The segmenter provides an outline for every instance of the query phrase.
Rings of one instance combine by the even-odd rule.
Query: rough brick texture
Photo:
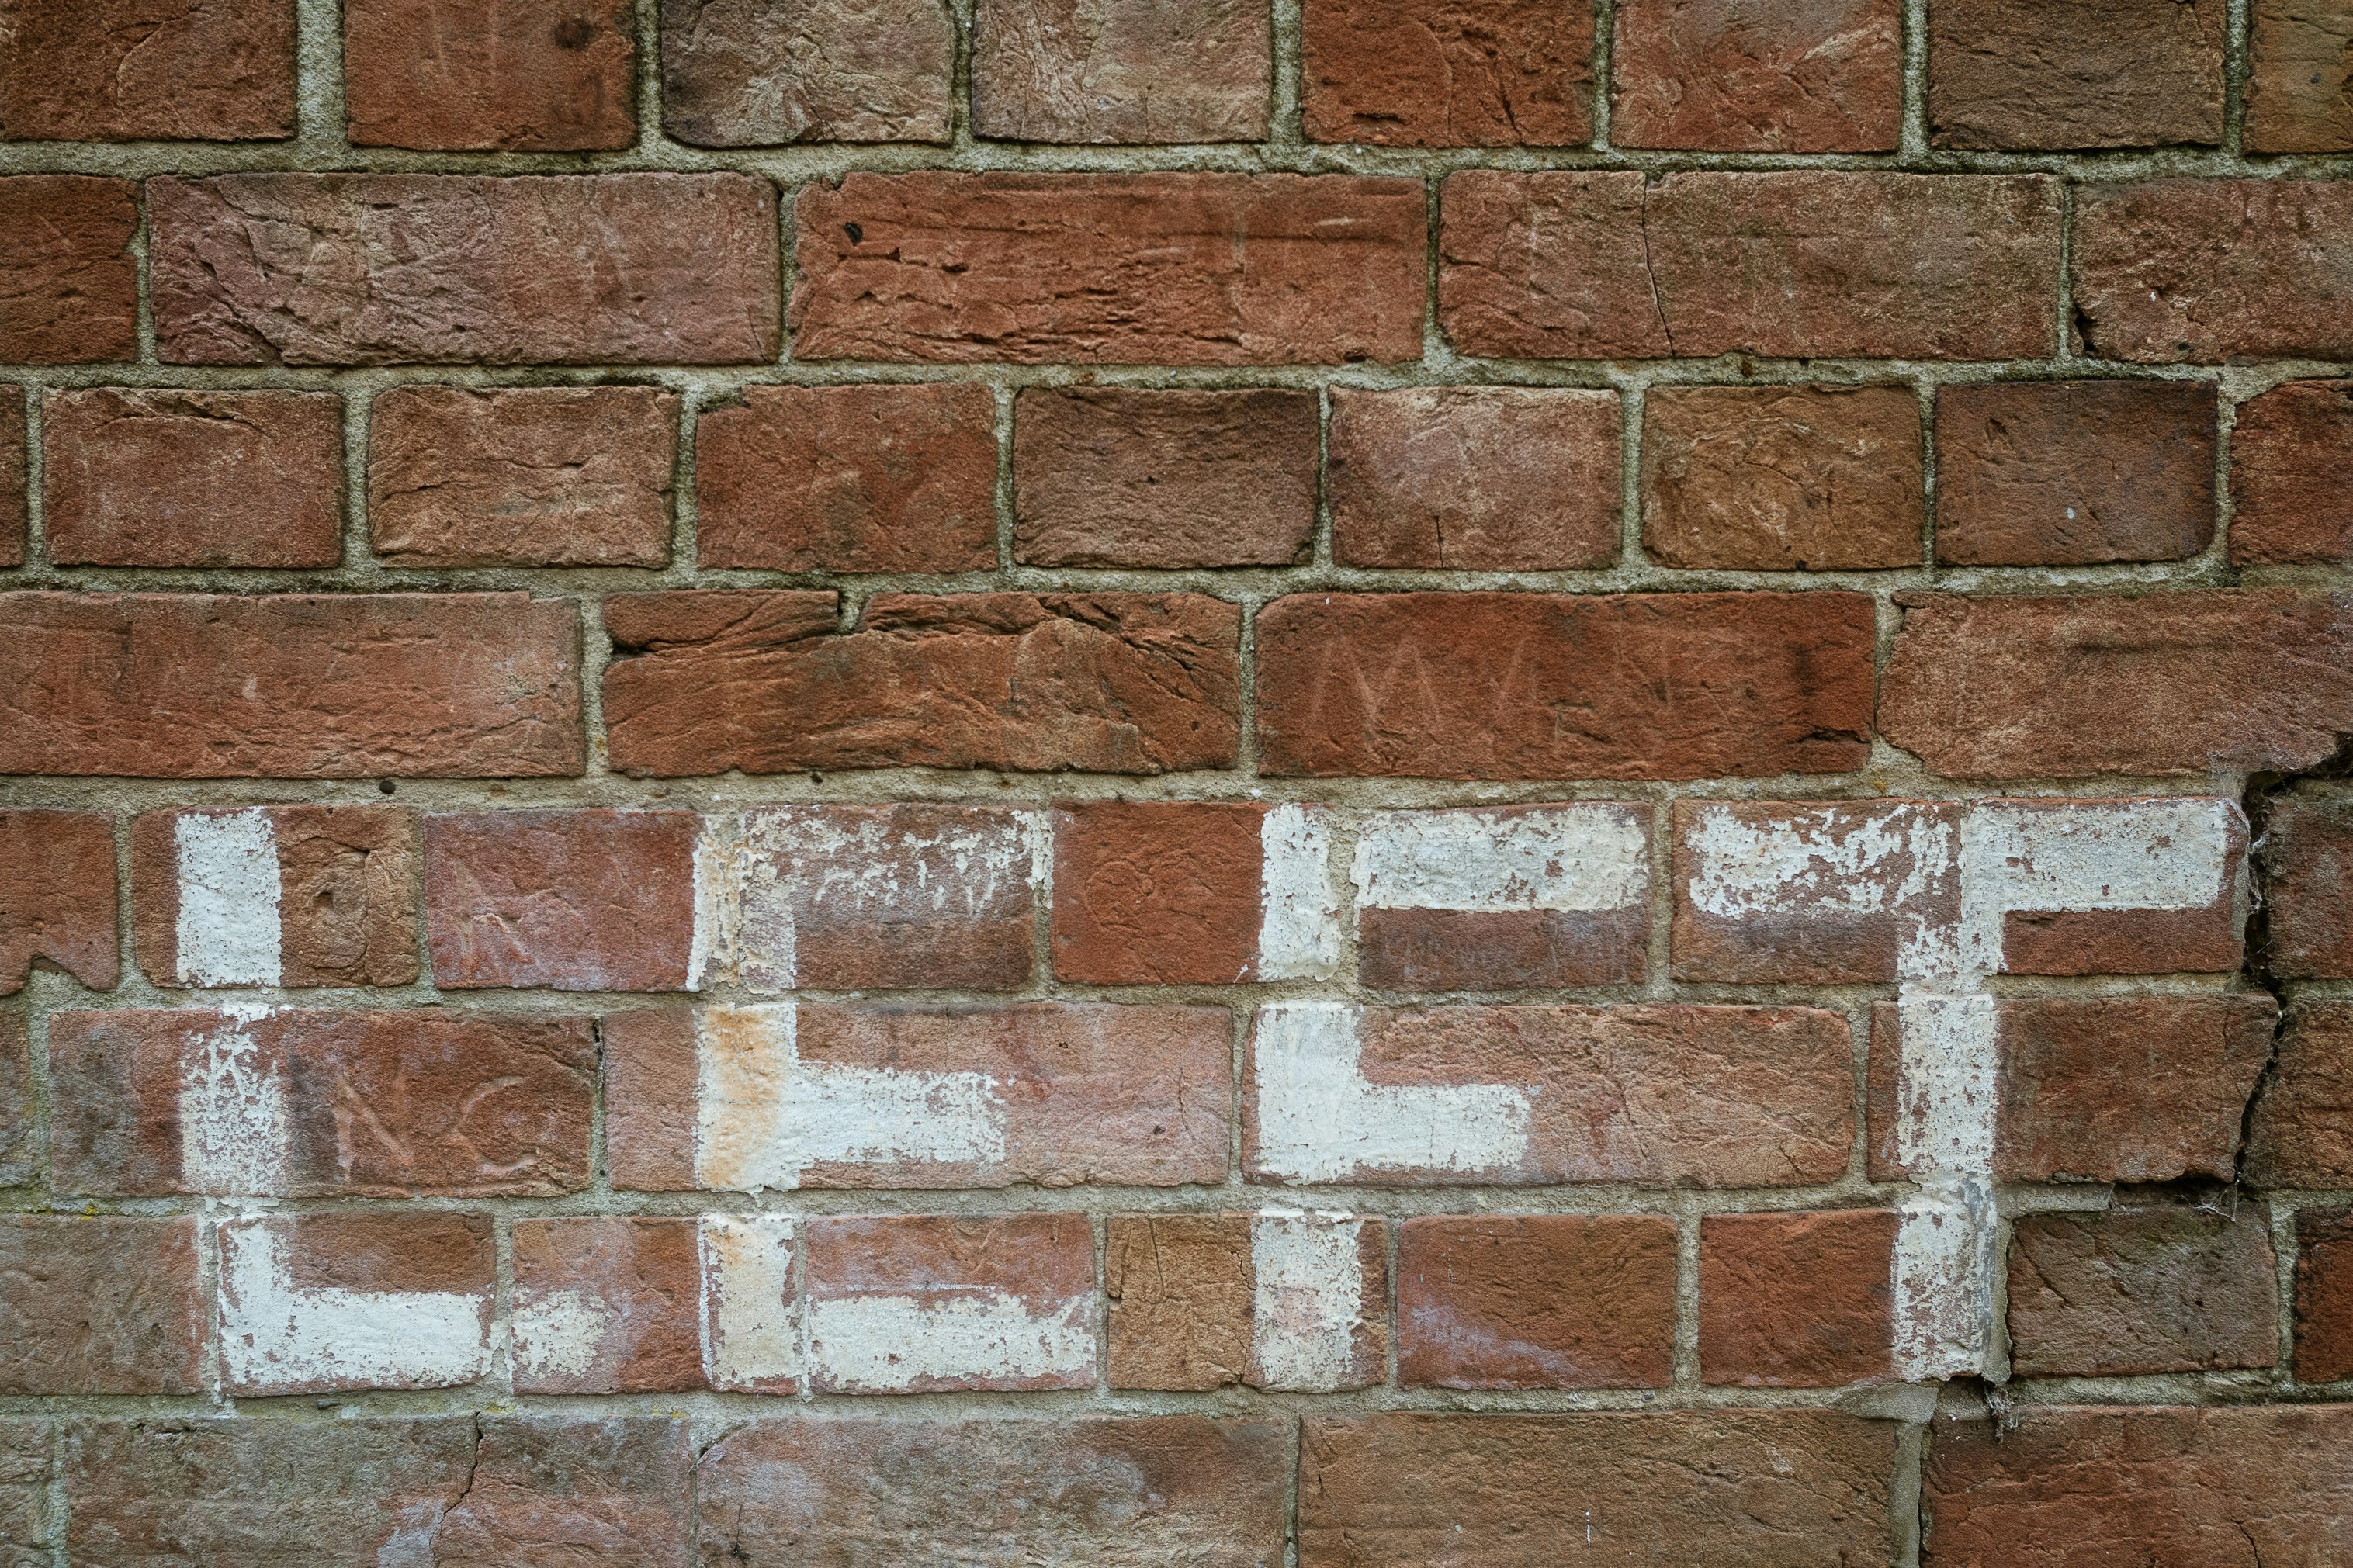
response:
[[[28,523],[26,397],[22,388],[0,385],[0,568],[23,564],[27,539]]]
[[[0,64],[0,137],[15,140],[87,141],[268,141],[292,135],[295,119],[296,0],[13,0],[5,16],[10,46]]]
[[[350,139],[354,144],[430,150],[527,152],[607,150],[627,147],[634,138],[635,17],[627,0],[504,0],[453,8],[425,0],[353,0],[344,13],[344,92]]]
[[[22,989],[36,962],[72,973],[92,990],[112,990],[119,973],[113,828],[104,814],[34,808],[0,810],[0,995]]]
[[[866,142],[947,141],[955,23],[942,0],[868,0],[811,7],[777,6],[760,0],[661,0],[663,129],[681,141],[703,147],[754,146],[807,141]]]
[[[971,122],[979,136],[1032,142],[1110,143],[1254,142],[1267,135],[1272,48],[1269,13],[1236,0],[987,0],[974,10]]]
[[[2267,969],[2284,979],[2353,978],[2353,803],[2340,798],[2320,797],[2285,802],[2268,817],[2263,858],[2269,895],[2263,955]]]
[[[1662,1386],[1672,1373],[1674,1224],[1665,1216],[1542,1215],[1464,1218],[1424,1216],[1405,1220],[1398,1228],[1398,1365],[1403,1384],[1457,1388],[1602,1388]]]
[[[131,360],[138,353],[139,311],[138,268],[129,248],[140,225],[137,187],[126,181],[79,175],[19,175],[0,178],[0,228],[17,237],[0,257],[0,363],[42,364]]]
[[[1615,146],[1726,152],[1861,153],[1894,149],[1902,110],[1901,7],[1892,0],[1632,0],[1618,7],[1611,58],[1615,80],[1610,138]]]
[[[2022,1216],[2013,1228],[2009,1265],[2008,1308],[2014,1372],[2023,1375],[2111,1375],[2270,1366],[2278,1357],[2276,1268],[2266,1214],[2251,1208],[2235,1216],[2189,1208],[2113,1209],[2096,1215],[2051,1214]]]
[[[2218,0],[1942,0],[1931,12],[1928,110],[1932,142],[1941,147],[2014,149],[2125,147],[2219,142],[2223,130],[2225,4]]]
[[[1595,30],[1594,8],[1581,0],[1559,5],[1533,0],[1452,0],[1434,6],[1404,0],[1308,0],[1303,17],[1304,125],[1312,141],[1444,147],[1494,145],[1567,146],[1588,142],[1593,129],[1591,67]]]
[[[1708,1215],[1700,1228],[1700,1365],[1704,1383],[1736,1386],[1816,1387],[1883,1379],[1891,1374],[1894,1295],[1891,1277],[1898,1216],[1884,1210]]]
[[[2353,19],[2336,0],[2256,0],[2250,9],[2252,22],[2245,142],[2249,151],[2261,153],[2337,152],[2353,149]]]
[[[2232,442],[2232,520],[2230,533],[2230,556],[2237,563],[2335,564],[2353,561],[2353,503],[2332,478],[2353,459],[2353,382],[2299,382],[2279,386],[2240,405]]]

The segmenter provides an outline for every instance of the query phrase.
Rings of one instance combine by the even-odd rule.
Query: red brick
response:
[[[793,572],[955,572],[989,569],[997,563],[995,395],[976,383],[914,385],[746,386],[741,405],[708,409],[698,416],[696,444],[699,562],[705,568],[745,567]]]
[[[695,1219],[639,1216],[583,1216],[517,1220],[512,1226],[513,1330],[516,1389],[525,1394],[600,1394],[684,1391],[703,1386],[702,1280]]]
[[[1420,357],[1425,273],[1424,187],[1413,179],[1208,173],[1132,174],[933,173],[857,174],[808,185],[796,204],[797,275],[790,311],[797,358],[954,362],[1204,364],[1331,363],[1355,360],[1407,361]]]
[[[284,173],[157,179],[147,183],[153,301],[160,354],[166,363],[205,364],[378,364],[439,362],[690,363],[767,363],[777,352],[777,226],[773,187],[733,174],[620,173],[547,177]],[[337,279],[334,289],[301,286],[320,275]]]
[[[2047,176],[1881,174],[1822,171],[1671,173],[1651,184],[1641,173],[1470,171],[1448,176],[1441,190],[1438,322],[1460,352],[1481,356],[1595,359],[1703,357],[1740,351],[1772,357],[2012,358],[2052,353],[2060,249],[2058,186]]]
[[[1208,1568],[1250,1568],[1283,1559],[1289,1435],[1282,1420],[1187,1415],[1112,1418],[1065,1414],[1048,1420],[977,1416],[799,1416],[763,1420],[737,1428],[703,1455],[696,1472],[703,1561],[764,1568],[869,1558],[881,1543],[904,1562],[1082,1562],[1103,1568],[1155,1568],[1180,1563]]]
[[[2353,187],[2341,181],[2274,179],[2176,179],[2136,184],[2077,186],[2073,230],[2073,302],[2084,345],[2094,356],[2147,363],[2221,363],[2251,358],[2353,358],[2353,279],[2344,273],[2337,237],[2353,226]]]
[[[975,8],[972,63],[973,127],[976,136],[1031,142],[1116,143],[1253,142],[1266,139],[1272,75],[1271,30],[1267,8],[1219,0],[984,0]]]
[[[0,1188],[16,1188],[31,1183],[40,1151],[31,1070],[29,1032],[22,1014],[0,1014]]]
[[[1735,152],[1882,152],[1897,146],[1902,108],[1902,16],[1895,0],[1633,0],[1617,10],[1611,65],[1615,79],[1609,137],[1615,146]]]
[[[2291,1009],[2278,1037],[2276,1072],[2266,1083],[2250,1121],[2245,1176],[2255,1187],[2331,1187],[2353,1185],[2353,1125],[2346,1112],[2353,1104],[2353,1004],[2312,1000]]]
[[[2265,820],[2263,851],[2265,923],[2262,959],[2264,970],[2280,979],[2353,978],[2353,802],[2327,797],[2288,800],[2274,809]]]
[[[1198,595],[878,595],[868,600],[860,629],[840,630],[831,593],[702,592],[617,595],[603,605],[617,655],[604,677],[604,710],[613,766],[625,773],[667,776],[901,766],[1151,773],[1232,765],[1238,740],[1238,609]]]
[[[1841,772],[1861,765],[1867,752],[1873,633],[1870,600],[1848,594],[1565,596],[1523,594],[1299,595],[1276,600],[1259,615],[1257,648],[1259,732],[1263,771],[1277,775],[1398,775],[1510,779],[1672,778]],[[1561,719],[1564,706],[1577,711],[1573,728]]]
[[[1095,802],[1065,806],[1056,816],[1051,935],[1055,975],[1063,981],[1094,984],[1234,984],[1254,978],[1261,921],[1263,806],[1232,805]]]
[[[1341,1214],[1271,1210],[1248,1214],[1116,1216],[1108,1221],[1105,1257],[1107,1376],[1114,1389],[1207,1390],[1236,1384],[1317,1392],[1368,1386],[1384,1381],[1387,1352],[1387,1225]]]
[[[589,1179],[589,1128],[596,1050],[587,1018],[447,1013],[281,1010],[253,1019],[211,1011],[78,1011],[55,1015],[50,1029],[55,1183],[61,1192],[119,1195],[455,1196],[549,1195],[582,1189]],[[282,1121],[269,1112],[273,1099],[283,1105]]]
[[[1588,1554],[1630,1563],[1841,1563],[1841,1568],[1886,1568],[1897,1560],[1890,1500],[1899,1427],[1822,1409],[1672,1412],[1309,1415],[1303,1425],[1298,1487],[1299,1568],[1419,1568],[1430,1564],[1479,1564],[1481,1568],[1546,1568]]]
[[[2276,1268],[2266,1212],[2252,1205],[2234,1215],[2202,1207],[2114,1208],[2095,1215],[2039,1214],[2021,1215],[2013,1224],[2008,1268],[2007,1318],[2013,1371],[2019,1376],[2107,1376],[2270,1367],[2278,1358]]]
[[[1888,742],[1915,753],[1935,773],[1969,779],[2183,774],[2308,769],[2336,752],[2341,734],[2353,730],[2353,601],[2284,591],[2188,591],[2127,598],[1899,595],[1905,618],[1880,682],[1878,727]]]
[[[1898,1216],[1890,1209],[1705,1215],[1700,1221],[1698,1347],[1702,1379],[1705,1384],[1753,1387],[1825,1387],[1886,1379],[1893,1374],[1894,1258]]]
[[[1303,110],[1308,140],[1425,146],[1575,145],[1591,141],[1595,14],[1587,0],[1555,5],[1535,0],[1449,0],[1435,5],[1403,0],[1309,0],[1303,16]]]
[[[151,812],[135,818],[131,831],[133,934],[138,961],[150,982],[164,986],[249,984],[288,987],[407,984],[417,978],[416,825],[411,812],[397,806],[283,805],[222,810]],[[216,843],[230,852],[260,847],[262,863],[250,877],[220,877]],[[183,892],[193,883],[204,904],[182,925]]]
[[[63,1511],[55,1484],[56,1434],[49,1422],[40,1419],[14,1419],[0,1425],[0,1534],[11,1546],[29,1554],[29,1563],[38,1563],[62,1543]]]
[[[45,1215],[0,1218],[0,1391],[14,1394],[192,1394],[202,1393],[206,1311],[198,1276],[197,1222],[193,1216],[174,1219]]]
[[[2093,148],[2218,143],[2223,134],[2226,10],[2224,0],[1940,0],[1930,21],[1927,108],[1931,142],[1939,147],[2013,149]]]
[[[0,995],[12,994],[24,987],[37,960],[68,973],[90,989],[112,990],[120,976],[114,842],[111,819],[104,813],[0,807]]]
[[[225,393],[99,389],[49,394],[43,406],[45,530],[50,560],[61,564],[218,567],[316,567],[340,564],[342,554],[343,451],[342,399],[331,394],[268,391]]]
[[[1304,561],[1314,522],[1320,416],[1314,392],[1266,389],[1236,392],[1035,388],[1023,391],[1016,404],[1014,559],[1028,564],[1166,567],[1288,565]]]
[[[430,0],[348,0],[343,12],[344,94],[350,140],[354,145],[514,152],[620,149],[634,142],[635,17],[629,0],[501,0],[451,8]]]
[[[1672,1371],[1676,1279],[1676,1223],[1670,1215],[1421,1216],[1405,1219],[1398,1229],[1398,1376],[1402,1384],[1461,1388],[1591,1388],[1665,1386]]]
[[[2353,1405],[2283,1408],[2066,1407],[2021,1405],[2000,1422],[1939,1421],[1934,1426],[1923,1478],[1923,1561],[1954,1568],[2022,1568],[2060,1559],[2094,1568],[2130,1563],[2145,1568],[2200,1568],[2218,1563],[2327,1563],[2353,1530],[2353,1484],[2342,1458],[2353,1422]]]
[[[2353,501],[2341,479],[2353,459],[2353,382],[2300,382],[2284,384],[2240,405],[2232,442],[2232,519],[2230,531],[2230,556],[2234,564],[2331,564],[2353,562]]]
[[[813,1218],[804,1224],[810,1387],[819,1393],[900,1393],[1089,1388],[1095,1383],[1095,1275],[1092,1225],[1084,1215],[1038,1214],[989,1218],[906,1215]]]
[[[466,1482],[456,1505],[438,1516],[430,1546],[438,1568],[560,1568],[583,1561],[642,1568],[688,1568],[692,1559],[691,1476],[694,1450],[684,1421],[660,1417],[616,1415],[592,1417],[483,1418]]]
[[[689,984],[689,957],[696,929],[695,857],[702,819],[692,812],[552,810],[429,815],[424,818],[426,930],[436,984],[453,989],[503,986],[603,991],[678,990]]]
[[[26,397],[23,388],[15,385],[0,384],[0,568],[23,564],[27,539],[28,467],[26,458]]]
[[[760,0],[663,0],[661,48],[663,126],[670,137],[697,146],[751,146],[803,142],[947,142],[956,26],[944,0],[865,0],[816,6],[778,7]]]
[[[2202,552],[2212,540],[2215,523],[2214,472],[2217,413],[2213,387],[2194,382],[2091,381],[2065,383],[2014,383],[1941,388],[1936,400],[1937,500],[1936,550],[1940,563],[1963,565],[2071,565],[2181,559]]]
[[[2333,152],[2353,150],[2353,18],[2339,0],[2253,0],[2244,142],[2251,153]]]
[[[1909,387],[1874,386],[1852,389],[1725,386],[1652,389],[1644,401],[1641,471],[1644,546],[1653,559],[1672,567],[1752,570],[1856,570],[1919,565],[1925,494],[1917,400]]]
[[[9,6],[10,50],[0,65],[0,135],[11,140],[100,142],[267,140],[291,136],[295,121],[296,0],[17,0]]]
[[[369,414],[368,511],[375,551],[393,564],[414,566],[660,566],[670,558],[670,506],[680,398],[658,388],[635,386],[482,388],[419,385],[393,388],[375,398]]]
[[[2301,1383],[2337,1382],[2353,1376],[2353,1210],[2302,1210],[2295,1215],[2296,1255],[2294,1376]]]
[[[1480,570],[1550,570],[1607,567],[1620,552],[1620,405],[1615,393],[1483,386],[1373,390],[1333,389],[1327,480],[1335,559],[1345,565]]]
[[[129,248],[141,223],[135,187],[131,182],[78,175],[26,175],[0,179],[0,231],[17,237],[0,254],[0,363],[60,363],[132,360],[138,357],[138,267]]]
[[[227,1222],[219,1226],[222,1390],[232,1394],[285,1394],[376,1388],[429,1388],[471,1384],[488,1371],[495,1263],[491,1220],[488,1215],[408,1212],[320,1212]],[[385,1298],[374,1310],[375,1325],[406,1319],[396,1330],[353,1332],[353,1314],[370,1297]],[[440,1303],[399,1302],[399,1296],[442,1297]]]

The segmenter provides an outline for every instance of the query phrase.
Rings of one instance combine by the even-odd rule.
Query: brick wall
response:
[[[14,1565],[1178,1563],[1212,1567],[2329,1563],[2353,1540],[2353,7],[2330,0],[0,0],[0,1562]]]

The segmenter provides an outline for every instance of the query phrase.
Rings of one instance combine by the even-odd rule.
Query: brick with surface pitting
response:
[[[1644,547],[1668,567],[1754,570],[1852,570],[1915,566],[1920,563],[1924,495],[1921,425],[1917,401],[1909,388],[1663,387],[1651,390],[1644,402],[1641,476]]]
[[[1649,779],[1841,772],[1860,765],[1867,753],[1873,637],[1870,599],[1848,593],[1585,596],[1461,592],[1385,595],[1303,594],[1278,598],[1259,614],[1257,647],[1259,737],[1266,773],[1294,776],[1369,775],[1507,779]],[[1564,703],[1579,712],[1574,727],[1561,721]]]
[[[1598,1388],[1664,1386],[1672,1372],[1677,1225],[1670,1215],[1413,1216],[1399,1225],[1398,1330],[1398,1378],[1404,1384],[1459,1388]]]
[[[1417,180],[1186,172],[1146,174],[861,173],[808,185],[796,204],[797,273],[790,310],[797,359],[1236,365],[1408,361],[1420,356],[1425,272],[1425,191]]]
[[[295,132],[295,0],[16,0],[6,9],[10,47],[0,60],[0,139],[80,142],[277,140]]]
[[[2342,1108],[2353,1103],[2353,1003],[2309,1001],[2292,1008],[2279,1038],[2276,1073],[2266,1084],[2250,1123],[2246,1179],[2257,1187],[2337,1187],[2353,1185],[2353,1126],[2349,1128]]]
[[[1272,70],[1268,8],[1240,0],[985,0],[975,11],[972,65],[973,127],[976,136],[1031,142],[1103,143],[1253,142],[1266,139]]]
[[[518,1219],[512,1228],[514,1376],[518,1393],[599,1394],[683,1391],[702,1386],[702,1289],[695,1219],[634,1215]]]
[[[331,394],[270,391],[218,393],[104,388],[51,394],[43,403],[45,530],[50,560],[61,564],[213,567],[314,567],[336,565],[342,560],[343,401]]]
[[[2218,143],[2223,132],[2225,0],[1940,0],[1930,18],[1927,108],[1931,142],[1940,147],[2007,149],[2094,148]]]
[[[695,861],[702,818],[691,811],[580,810],[426,815],[424,821],[424,900],[427,941],[436,984],[449,988],[531,987],[602,991],[677,990],[687,987],[697,920]]]
[[[106,814],[45,809],[0,809],[0,996],[22,990],[37,961],[65,972],[92,989],[111,990],[120,977],[112,825]]]
[[[1314,521],[1320,415],[1314,392],[1289,390],[1209,391],[1032,388],[1020,393],[1015,410],[1013,553],[1018,563],[1051,566],[1188,567],[1294,564],[1305,559]]]
[[[125,1010],[60,1013],[50,1029],[55,1183],[61,1192],[103,1195],[314,1196],[551,1196],[586,1185],[596,1046],[587,1018],[415,1012]]]
[[[2353,150],[2353,15],[2340,0],[2253,0],[2244,146],[2252,153],[2337,152]]]
[[[1333,389],[1327,480],[1335,559],[1344,565],[1479,570],[1554,570],[1605,567],[1614,563],[1620,551],[1620,402],[1615,393],[1552,388],[1446,387],[1379,390]]]
[[[1461,353],[1493,357],[1641,359],[1749,353],[1772,357],[2010,358],[2051,353],[2060,251],[2059,197],[2055,182],[2041,175],[1927,175],[1807,170],[1757,173],[1681,172],[1648,183],[1641,173],[1470,170],[1448,176],[1441,191],[1438,324]]]
[[[956,26],[944,0],[858,0],[812,6],[784,6],[764,0],[661,0],[662,127],[670,137],[696,146],[757,146],[805,142],[946,142],[949,132]]]
[[[2353,496],[2340,480],[2353,460],[2353,382],[2290,382],[2240,405],[2232,441],[2231,472],[2233,510],[2229,539],[2230,559],[2239,564],[2333,564],[2353,562]]]
[[[2296,1255],[2294,1372],[2297,1381],[2309,1384],[2337,1382],[2353,1376],[2353,1209],[2302,1210],[2295,1216]]]
[[[1249,805],[1094,802],[1068,805],[1055,815],[1051,938],[1055,974],[1061,980],[1092,984],[1234,984],[1253,978],[1261,921],[1263,807]]]
[[[0,254],[0,363],[62,363],[133,360],[138,354],[138,267],[129,249],[141,224],[136,188],[131,182],[79,175],[22,175],[0,179],[0,231],[16,237]]]
[[[876,595],[856,631],[840,630],[831,593],[702,591],[617,595],[603,605],[617,655],[605,674],[604,705],[613,766],[628,774],[664,776],[902,766],[1152,773],[1232,764],[1239,733],[1239,611],[1231,605],[1197,595]]]
[[[1833,1561],[1847,1568],[1887,1568],[1897,1560],[1888,1508],[1900,1426],[1820,1409],[1669,1412],[1314,1415],[1304,1419],[1300,1452],[1298,1556],[1301,1568],[1422,1568],[1434,1563],[1477,1563],[1482,1568],[1547,1568],[1588,1553],[1628,1562],[1783,1563]]]
[[[452,151],[533,152],[608,150],[628,147],[635,138],[634,86],[636,26],[630,0],[501,0],[454,7],[426,0],[347,0],[343,13],[344,95],[350,140],[354,145]]]
[[[2263,957],[2266,971],[2283,979],[2353,978],[2353,800],[2324,796],[2285,801],[2266,818],[2263,856],[2266,915]]]
[[[1109,1384],[1122,1389],[1205,1390],[1243,1384],[1258,1388],[1321,1392],[1368,1386],[1382,1381],[1387,1352],[1387,1227],[1384,1222],[1346,1214],[1270,1209],[1250,1214],[1115,1216],[1108,1222],[1105,1266]]]
[[[984,570],[996,564],[996,398],[984,384],[940,384],[913,385],[748,386],[741,405],[707,409],[698,416],[696,437],[697,550],[700,565],[800,572],[953,572]]]
[[[733,174],[625,173],[541,177],[281,173],[153,180],[146,185],[154,313],[160,356],[170,363],[321,365],[466,362],[499,363],[735,363],[772,360],[778,345],[777,224],[773,187]],[[327,271],[341,280],[333,290],[299,288],[301,279]]]
[[[490,1215],[411,1212],[325,1212],[228,1222],[220,1226],[220,1352],[224,1391],[235,1394],[283,1394],[375,1388],[433,1388],[472,1384],[489,1370],[491,1318],[496,1282]]]
[[[200,1361],[206,1342],[205,1295],[198,1278],[197,1222],[194,1219],[43,1215],[0,1218],[0,1391],[15,1394],[196,1394],[204,1387]]]
[[[1902,106],[1902,14],[1895,0],[1636,0],[1617,10],[1611,61],[1615,79],[1609,138],[1615,146],[1736,152],[1891,152],[1897,144]]]
[[[35,1109],[32,1089],[29,1032],[25,1017],[16,1014],[0,1015],[0,1188],[20,1187],[32,1180],[37,1154]]]
[[[2353,184],[2333,180],[2256,179],[2170,179],[2131,184],[2094,184],[2076,187],[2072,238],[2073,295],[2084,347],[2094,356],[2146,363],[2217,363],[2247,358],[2353,359],[2353,279],[2344,270],[2338,237],[2353,223]]]
[[[669,561],[679,396],[658,388],[632,386],[512,388],[402,386],[378,395],[369,412],[368,508],[374,550],[389,563],[410,566],[660,566]]]
[[[1702,1381],[1709,1384],[1757,1387],[1830,1387],[1891,1376],[1894,1294],[1893,1279],[1898,1215],[1892,1210],[1843,1211],[1705,1215],[1701,1219],[1699,1263],[1699,1352]]]
[[[1406,0],[1310,0],[1303,14],[1303,110],[1308,140],[1418,146],[1574,145],[1591,141],[1595,8],[1586,0],[1451,0],[1433,5]]]
[[[2021,1215],[2013,1224],[2008,1266],[2007,1321],[2014,1373],[2021,1376],[2112,1376],[2269,1367],[2278,1359],[2276,1265],[2265,1210],[2246,1205],[2236,1214],[2179,1206],[2115,1208],[2094,1215],[2050,1213]]]
[[[2285,590],[2159,592],[2136,598],[1898,595],[1905,617],[1879,685],[1878,727],[1888,742],[1915,754],[1934,773],[1964,779],[2179,775],[2234,771],[2300,772],[2331,756],[2353,724],[2353,599]]]
[[[28,469],[26,446],[26,394],[21,386],[0,384],[0,568],[16,566],[24,562],[28,532]]]

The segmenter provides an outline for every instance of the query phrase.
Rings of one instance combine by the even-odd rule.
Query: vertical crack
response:
[[[1646,177],[1643,183],[1638,215],[1646,277],[1662,335],[1665,341],[1668,359],[1675,357],[1671,328],[1663,303],[1663,298],[1652,258],[1648,221],[1649,198],[1654,182]]]

